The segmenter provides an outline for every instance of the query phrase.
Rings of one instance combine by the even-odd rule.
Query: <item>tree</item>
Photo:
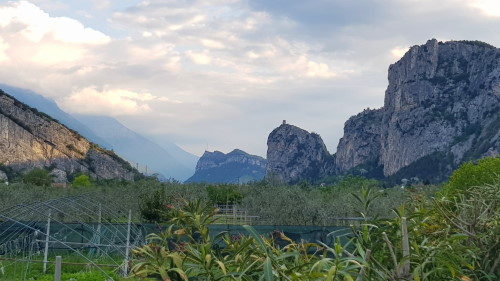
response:
[[[78,176],[73,180],[72,186],[75,187],[90,187],[92,184],[88,175],[83,174]]]
[[[236,204],[241,203],[243,198],[242,194],[233,187],[228,185],[212,185],[207,187],[207,192],[209,199],[212,203],[221,205],[228,204]]]
[[[39,186],[49,186],[52,182],[52,176],[48,173],[50,172],[42,168],[35,168],[32,170],[24,176],[24,182]]]
[[[476,164],[469,162],[463,164],[456,170],[451,175],[448,183],[444,187],[445,192],[450,195],[456,193],[461,193],[472,187],[476,187],[494,183],[500,180],[500,157],[489,157],[478,160]]]

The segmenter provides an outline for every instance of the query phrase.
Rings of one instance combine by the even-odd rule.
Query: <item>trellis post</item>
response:
[[[130,245],[130,241],[131,223],[131,210],[129,210],[128,221],[127,235],[126,244],[125,261],[124,268],[124,272],[125,276],[128,276],[128,265],[129,261]]]
[[[60,256],[56,256],[55,265],[54,281],[61,281],[61,263],[62,257]]]
[[[51,216],[51,209],[49,209],[48,216],[46,231],[45,244],[44,258],[43,269],[43,273],[46,274],[48,259],[49,241],[50,230]]]

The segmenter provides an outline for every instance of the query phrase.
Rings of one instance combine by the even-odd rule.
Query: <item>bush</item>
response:
[[[88,175],[83,174],[78,176],[73,180],[72,185],[74,187],[88,187],[92,186],[92,184]]]
[[[456,170],[451,175],[448,183],[444,186],[444,190],[447,195],[464,192],[471,187],[484,186],[482,185],[493,184],[499,180],[500,172],[500,157],[495,157],[493,158],[489,157],[478,160],[476,164],[469,162],[463,164]]]
[[[161,188],[160,188],[152,192],[149,191],[140,195],[139,208],[140,213],[142,218],[147,222],[157,223],[165,221],[166,210],[166,205],[167,203],[165,191]]]
[[[49,186],[52,182],[52,177],[47,170],[40,168],[35,168],[32,170],[24,176],[24,182],[35,185],[40,186]]]
[[[209,199],[212,203],[221,205],[228,204],[237,204],[242,202],[243,197],[241,193],[234,188],[236,187],[227,185],[217,186],[212,185],[207,187],[207,192]]]

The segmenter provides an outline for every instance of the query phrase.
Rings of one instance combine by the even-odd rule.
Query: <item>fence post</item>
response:
[[[100,202],[99,207],[98,214],[98,218],[97,235],[96,244],[100,245],[101,243],[101,233],[102,215],[102,205]]]
[[[125,261],[124,268],[124,272],[125,276],[128,276],[128,267],[129,259],[130,245],[130,241],[131,223],[131,210],[129,210],[128,223],[127,233],[126,246]]]
[[[403,278],[408,278],[410,275],[410,250],[408,234],[407,225],[407,219],[406,217],[402,217],[401,223],[402,227],[402,240],[403,262],[402,269],[401,273]]]
[[[61,256],[56,256],[55,265],[54,281],[61,281],[61,260],[62,260]]]
[[[50,230],[51,216],[51,209],[49,209],[47,224],[46,234],[45,245],[44,258],[43,269],[43,273],[46,274],[48,259],[49,241]]]

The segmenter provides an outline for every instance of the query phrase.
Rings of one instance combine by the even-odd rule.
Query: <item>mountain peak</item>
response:
[[[201,182],[224,183],[245,183],[251,181],[256,181],[261,180],[264,178],[267,161],[261,157],[249,154],[239,149],[234,149],[234,150],[226,154],[219,151],[209,152],[211,151],[206,151],[197,163],[195,174],[185,182]]]

